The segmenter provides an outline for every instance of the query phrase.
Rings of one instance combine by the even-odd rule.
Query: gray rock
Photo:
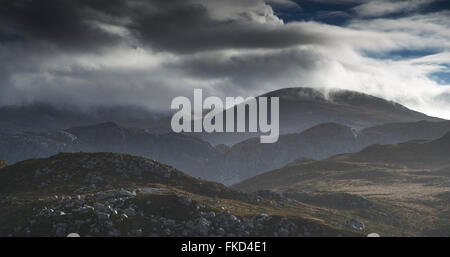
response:
[[[217,234],[220,235],[225,235],[225,230],[221,227],[219,227],[216,231]]]
[[[106,213],[102,212],[99,212],[98,214],[97,212],[97,216],[99,220],[106,220],[110,218],[110,215]]]
[[[120,197],[132,197],[136,196],[136,193],[134,192],[129,191],[122,188],[123,189],[116,190],[115,192],[115,196]]]
[[[207,236],[210,228],[211,222],[206,219],[202,217],[201,217],[194,221],[195,222],[189,221],[186,225],[187,227],[193,230],[199,234],[201,236]]]
[[[114,193],[110,192],[99,192],[95,194],[94,199],[98,201],[102,201],[113,198],[114,197]]]
[[[124,214],[130,217],[133,216],[137,215],[136,214],[136,211],[132,208],[130,207],[124,210],[123,211]]]
[[[55,236],[60,237],[64,236],[68,233],[66,233],[68,225],[64,223],[59,223],[56,225]]]
[[[192,204],[192,199],[188,197],[180,196],[182,197],[178,198],[178,201],[182,204],[188,206],[191,204]]]
[[[121,232],[118,230],[114,228],[112,229],[108,232],[108,236],[113,237],[119,237],[121,236]]]
[[[350,220],[346,222],[347,226],[351,227],[351,228],[356,230],[360,230],[360,231],[365,229],[365,224],[362,222],[358,220],[353,219],[351,220]]]
[[[43,201],[48,202],[52,202],[60,200],[58,199],[60,198],[56,195],[53,195],[55,196],[51,196],[44,199],[46,200]]]
[[[142,229],[137,229],[133,231],[133,234],[138,237],[141,237],[142,235]]]
[[[102,212],[106,212],[107,210],[107,208],[102,204],[97,202],[93,204],[95,205],[93,206],[96,211]]]
[[[289,232],[288,230],[284,228],[280,228],[278,232],[278,235],[281,237],[287,237],[289,236]]]

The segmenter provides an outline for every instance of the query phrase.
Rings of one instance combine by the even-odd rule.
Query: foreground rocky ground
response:
[[[143,158],[126,155],[106,153],[80,154],[60,154],[47,159],[38,159],[26,161],[0,169],[0,236],[66,236],[73,233],[83,236],[248,236],[361,236],[367,233],[363,222],[351,219],[344,220],[340,223],[328,223],[321,219],[308,215],[318,210],[311,206],[282,197],[278,199],[269,193],[246,194],[233,191],[222,185],[193,178],[168,166]]]

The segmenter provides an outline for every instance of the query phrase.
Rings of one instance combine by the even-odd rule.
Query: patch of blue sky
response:
[[[442,67],[442,70],[437,72],[435,72],[428,74],[428,77],[433,80],[442,85],[449,85],[450,87],[450,63],[442,64],[439,65]]]
[[[337,25],[344,25],[352,18],[348,12],[348,11],[357,4],[353,3],[334,3],[332,2],[328,3],[324,2],[306,1],[294,1],[294,2],[298,3],[300,7],[296,7],[277,4],[271,4],[275,14],[280,18],[286,23],[297,21],[314,21],[328,24]]]
[[[363,51],[363,55],[370,58],[379,59],[383,59],[400,60],[418,58],[422,57],[439,53],[442,50],[438,49],[431,48],[427,49],[405,49],[395,50],[383,52],[379,52]]]
[[[428,77],[433,80],[437,82],[437,83],[441,85],[445,85],[450,86],[450,70],[446,71],[444,71],[436,72],[428,74]]]

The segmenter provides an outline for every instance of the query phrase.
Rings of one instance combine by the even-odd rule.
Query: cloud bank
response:
[[[425,0],[388,2],[370,1],[343,1],[350,6],[344,12],[349,19],[342,25],[332,25],[318,19],[302,19],[305,10],[301,3],[285,0],[268,1],[258,0],[178,0],[174,1],[114,0],[89,1],[85,0],[52,0],[32,1],[19,0],[0,3],[0,105],[46,102],[53,104],[72,104],[80,106],[129,104],[146,106],[153,109],[169,110],[172,97],[192,94],[192,88],[203,88],[205,93],[218,96],[255,95],[280,88],[296,86],[337,87],[365,92],[399,102],[411,108],[439,117],[450,118],[450,81],[444,76],[449,73],[450,57],[450,12],[444,9],[422,12],[418,10],[434,2]],[[284,22],[282,14],[276,12],[275,5],[291,10],[299,17],[294,21]]]

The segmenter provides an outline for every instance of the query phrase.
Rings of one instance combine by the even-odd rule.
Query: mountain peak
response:
[[[358,106],[378,106],[387,105],[390,107],[395,107],[401,109],[409,110],[409,109],[400,104],[378,97],[361,92],[338,88],[322,88],[300,87],[293,87],[289,88],[285,88],[273,91],[263,95],[267,97],[279,97],[284,100],[293,101],[302,101],[325,102]]]
[[[261,96],[268,97],[279,97],[284,100],[289,100],[293,101],[298,100],[307,100],[321,102],[326,102],[327,100],[325,92],[323,89],[319,89],[308,87],[293,87],[289,88],[285,88],[272,91]]]

